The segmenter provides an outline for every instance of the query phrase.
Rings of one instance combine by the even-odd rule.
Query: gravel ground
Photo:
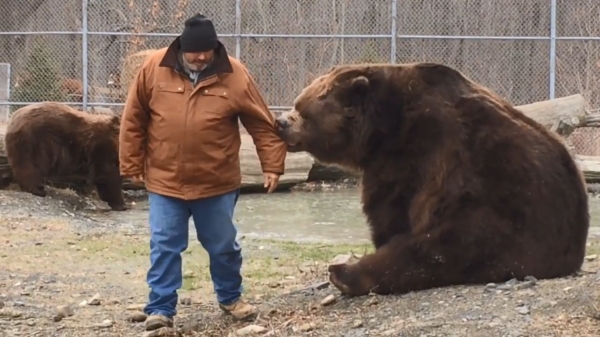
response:
[[[184,256],[184,285],[181,291],[177,333],[204,336],[235,336],[254,331],[263,336],[483,336],[600,336],[600,262],[596,255],[600,253],[600,246],[595,238],[589,238],[588,256],[581,272],[571,277],[553,280],[512,280],[505,284],[442,288],[396,296],[368,296],[351,299],[339,296],[339,292],[327,284],[326,265],[335,255],[353,252],[360,254],[371,248],[366,246],[300,244],[242,239],[245,259],[244,270],[246,297],[261,308],[261,314],[253,322],[235,322],[218,311],[207,271],[207,257],[191,235],[190,247]],[[0,191],[0,336],[144,336],[143,325],[139,310],[146,298],[145,270],[148,264],[146,231],[115,220],[107,220],[105,207],[101,202],[62,191],[51,190],[50,196],[42,199],[17,191]],[[84,208],[97,210],[83,212]]]

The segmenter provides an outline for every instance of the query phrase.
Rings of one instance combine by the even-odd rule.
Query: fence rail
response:
[[[227,50],[246,64],[255,77],[266,99],[274,110],[286,109],[303,86],[319,73],[338,63],[432,61],[452,65],[472,78],[488,86],[517,105],[578,93],[583,93],[591,109],[600,108],[600,2],[596,0],[379,0],[319,0],[303,1],[281,0],[227,0],[211,2],[140,0],[118,1],[84,0],[4,0],[0,5],[0,63],[10,64],[9,70],[0,71],[0,91],[0,107],[6,107],[6,119],[14,108],[42,100],[55,100],[87,108],[102,106],[118,109],[124,102],[123,88],[118,86],[124,72],[124,63],[137,51],[164,47],[181,31],[184,19],[199,12],[211,18]]]

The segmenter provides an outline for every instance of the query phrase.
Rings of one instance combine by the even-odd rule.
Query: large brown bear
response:
[[[53,102],[40,102],[21,108],[14,112],[7,127],[5,141],[7,156],[15,179],[21,189],[37,196],[45,197],[47,193],[44,186],[47,179],[52,178],[84,177],[96,186],[99,197],[114,210],[125,210],[126,207],[122,192],[122,179],[119,171],[118,152],[118,144],[120,117],[115,115],[98,115],[82,112],[64,104]]]
[[[351,65],[335,67],[306,87],[295,100],[293,110],[282,115],[278,120],[281,135],[289,145],[289,151],[307,151],[320,161],[359,170],[363,173],[362,201],[376,251],[352,265],[333,265],[329,267],[331,281],[343,294],[351,295],[404,293],[417,290],[454,285],[502,282],[512,278],[522,279],[529,275],[542,279],[562,277],[578,271],[583,261],[589,224],[587,193],[582,175],[567,150],[556,136],[516,109],[507,101],[448,66],[430,63],[390,65]]]

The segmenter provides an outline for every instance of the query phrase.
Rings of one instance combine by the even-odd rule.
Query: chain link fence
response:
[[[600,3],[596,0],[383,0],[320,0],[302,1],[280,0],[223,0],[218,2],[138,0],[116,1],[88,0],[3,0],[0,8],[0,119],[8,118],[11,111],[25,104],[43,100],[63,101],[89,111],[109,108],[117,112],[121,109],[131,74],[132,57],[146,50],[165,47],[180,33],[185,19],[196,13],[202,13],[211,18],[229,53],[243,61],[256,78],[262,92],[274,111],[285,109],[304,86],[318,74],[336,64],[364,62],[404,62],[425,61],[440,62],[458,68],[470,77],[488,86],[517,105],[579,93],[587,99],[589,110],[600,109]],[[594,129],[581,128],[568,139],[578,154],[600,155],[600,134]]]

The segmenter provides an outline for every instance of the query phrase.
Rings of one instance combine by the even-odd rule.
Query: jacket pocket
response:
[[[152,115],[152,121],[153,125],[152,130],[155,137],[161,141],[171,141],[179,139],[180,131],[184,125],[187,102],[185,92],[185,88],[183,84],[162,83],[158,83],[153,92],[150,106]]]
[[[229,91],[227,88],[218,87],[214,88],[207,88],[201,90],[201,105],[203,106],[203,110],[221,115],[224,117],[227,117],[232,109],[232,101],[229,96]]]
[[[158,115],[162,115],[165,113],[178,112],[182,112],[186,105],[185,86],[180,83],[158,83],[153,90],[151,101],[151,109]]]

